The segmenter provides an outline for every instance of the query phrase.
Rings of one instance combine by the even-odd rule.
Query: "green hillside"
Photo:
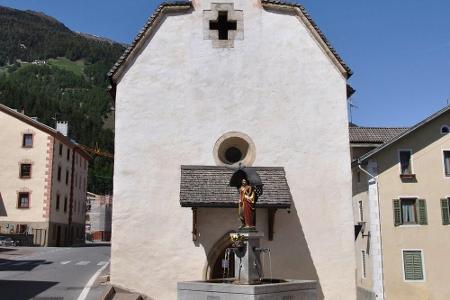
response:
[[[108,83],[106,77],[107,72],[124,50],[124,45],[75,33],[53,18],[40,13],[12,9],[0,6],[0,77],[0,102],[10,107],[24,109],[27,115],[38,117],[39,121],[53,127],[56,119],[69,121],[69,136],[78,142],[89,147],[99,146],[103,151],[113,153],[114,139],[113,131],[104,123],[111,124],[112,99],[107,92]],[[101,157],[93,157],[88,182],[88,190],[95,193],[107,193],[112,191],[112,180],[113,160]]]

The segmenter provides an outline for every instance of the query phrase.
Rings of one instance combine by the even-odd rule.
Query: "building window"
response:
[[[56,240],[57,226],[55,223],[53,226],[53,240]]]
[[[237,132],[228,132],[220,137],[216,142],[214,148],[213,152],[217,165],[247,166],[251,166],[254,162],[256,153],[255,146],[253,142],[250,137],[243,133]]]
[[[412,173],[411,158],[411,154],[412,156],[411,150],[401,150],[399,151],[400,169],[401,175],[411,175]]]
[[[57,194],[56,199],[56,210],[58,211],[60,207],[60,196],[61,195]]]
[[[66,196],[64,199],[64,212],[67,212],[67,208],[68,200]]]
[[[18,195],[18,208],[29,208],[30,202],[30,193],[28,192],[20,192]]]
[[[70,148],[68,148],[67,151],[67,159],[69,162],[70,158]]]
[[[59,147],[59,155],[62,156],[63,152],[63,146],[60,142]]]
[[[444,124],[441,128],[441,134],[448,134],[450,131],[450,130],[449,126],[445,125]]]
[[[450,223],[450,197],[448,198],[441,199],[441,205],[442,217],[442,221],[443,225],[449,225]]]
[[[26,179],[27,178],[31,178],[31,164],[27,164],[23,163],[24,164],[20,164],[20,178]]]
[[[443,150],[444,167],[445,176],[448,177],[450,177],[450,150],[445,150],[444,152]]]
[[[70,171],[66,170],[65,182],[67,186],[69,182],[69,172]]]
[[[359,201],[358,204],[359,212],[359,216],[360,222],[363,222],[364,221],[363,208],[363,201]]]
[[[367,264],[366,252],[367,251],[363,250],[361,252],[361,275],[363,279],[365,279],[367,275],[367,269],[366,262]]]
[[[394,222],[395,226],[404,225],[410,225],[414,224],[427,225],[427,215],[426,202],[424,199],[410,198],[403,198],[401,199],[393,199],[394,215]]]
[[[27,148],[29,148],[33,147],[33,134],[23,134],[22,147]]]
[[[23,234],[27,232],[28,226],[25,224],[17,224],[16,229],[16,233],[21,234]]]
[[[403,258],[404,280],[407,281],[424,281],[423,259],[422,250],[403,250]]]
[[[58,166],[57,175],[57,180],[60,181],[61,181],[61,166]]]

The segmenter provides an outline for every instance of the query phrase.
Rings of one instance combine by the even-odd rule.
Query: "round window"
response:
[[[228,162],[235,163],[241,160],[243,155],[242,154],[241,150],[233,146],[231,147],[229,147],[225,152],[225,158]]]
[[[255,156],[255,147],[253,141],[246,135],[242,133],[236,132],[229,132],[220,137],[216,143],[214,149],[214,157],[217,164],[222,165],[229,165],[236,166],[240,165],[245,166],[250,166],[254,162]]]

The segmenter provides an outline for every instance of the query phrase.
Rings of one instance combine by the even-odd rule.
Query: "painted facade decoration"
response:
[[[0,155],[2,169],[0,173],[0,234],[12,235],[24,245],[57,246],[69,245],[84,242],[85,200],[89,155],[82,150],[78,145],[60,132],[37,121],[21,113],[0,104],[0,123],[2,130],[0,134]]]

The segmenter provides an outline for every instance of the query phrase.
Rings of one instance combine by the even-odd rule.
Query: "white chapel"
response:
[[[222,260],[226,248],[230,246],[228,235],[240,226],[238,211],[239,190],[229,184],[233,173],[240,168],[252,168],[260,175],[264,191],[256,203],[256,227],[264,235],[262,245],[270,249],[271,269],[267,263],[265,271],[275,278],[317,279],[320,299],[355,299],[355,263],[347,105],[348,91],[347,79],[351,76],[351,72],[301,5],[265,0],[197,0],[161,4],[150,18],[132,44],[109,73],[116,105],[114,192],[111,280],[114,285],[144,294],[154,299],[176,299],[178,281],[215,279],[222,276]]]

